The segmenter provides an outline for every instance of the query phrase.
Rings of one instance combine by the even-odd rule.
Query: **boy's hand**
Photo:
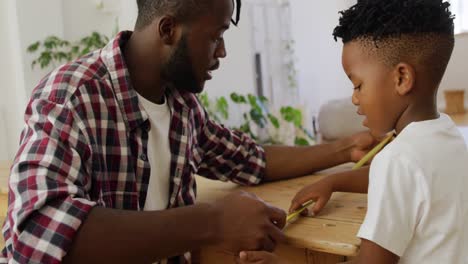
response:
[[[326,178],[307,186],[300,190],[295,196],[292,201],[289,211],[291,213],[295,211],[300,208],[302,204],[310,200],[314,200],[315,202],[311,212],[315,215],[318,214],[329,200],[333,192],[333,186],[330,180]],[[302,212],[302,215],[307,215],[308,213],[307,209]]]
[[[282,260],[278,257],[278,256],[273,253],[268,252],[264,251],[241,251],[239,255],[239,264],[286,264],[288,263]]]

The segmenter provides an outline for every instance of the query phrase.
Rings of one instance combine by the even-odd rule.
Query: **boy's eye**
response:
[[[357,86],[352,88],[355,90],[359,90],[358,91],[361,89],[361,85]]]

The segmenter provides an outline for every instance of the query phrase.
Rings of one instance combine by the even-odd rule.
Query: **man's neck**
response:
[[[128,68],[132,86],[139,94],[151,102],[159,104],[164,102],[164,84],[160,77],[161,63],[161,59],[159,55],[156,51],[156,44],[154,40],[145,36],[149,35],[142,32],[134,32],[126,44],[123,50],[124,57]]]

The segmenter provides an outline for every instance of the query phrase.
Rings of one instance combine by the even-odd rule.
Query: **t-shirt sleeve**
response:
[[[368,196],[368,207],[364,222],[361,227],[357,236],[375,243],[401,257],[411,241],[413,236],[423,209],[424,195],[424,189],[422,182],[421,171],[413,162],[401,155],[395,155],[388,151],[383,151],[375,157],[370,168]]]

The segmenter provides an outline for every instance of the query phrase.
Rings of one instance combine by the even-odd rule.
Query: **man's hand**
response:
[[[281,230],[284,226],[286,221],[286,213],[282,210],[272,206],[266,203],[254,195],[246,192],[240,192],[228,195],[214,204],[216,215],[218,217],[220,242],[224,245],[225,248],[237,254],[241,250],[258,250],[273,251],[277,243],[284,241],[285,237]]]
[[[333,184],[329,179],[325,178],[315,183],[310,185],[309,185],[300,190],[295,196],[292,201],[289,211],[291,213],[295,211],[300,208],[302,204],[310,200],[316,201],[311,212],[315,215],[319,213],[329,200],[333,192]],[[307,209],[302,212],[303,216],[309,214]]]
[[[352,146],[350,150],[350,161],[355,162],[357,162],[373,148],[378,142],[368,131],[364,131],[366,132],[361,132],[353,135],[346,139],[350,141]]]
[[[286,264],[288,263],[282,260],[278,257],[278,256],[273,253],[268,252],[264,251],[242,251],[239,256],[239,264]]]

